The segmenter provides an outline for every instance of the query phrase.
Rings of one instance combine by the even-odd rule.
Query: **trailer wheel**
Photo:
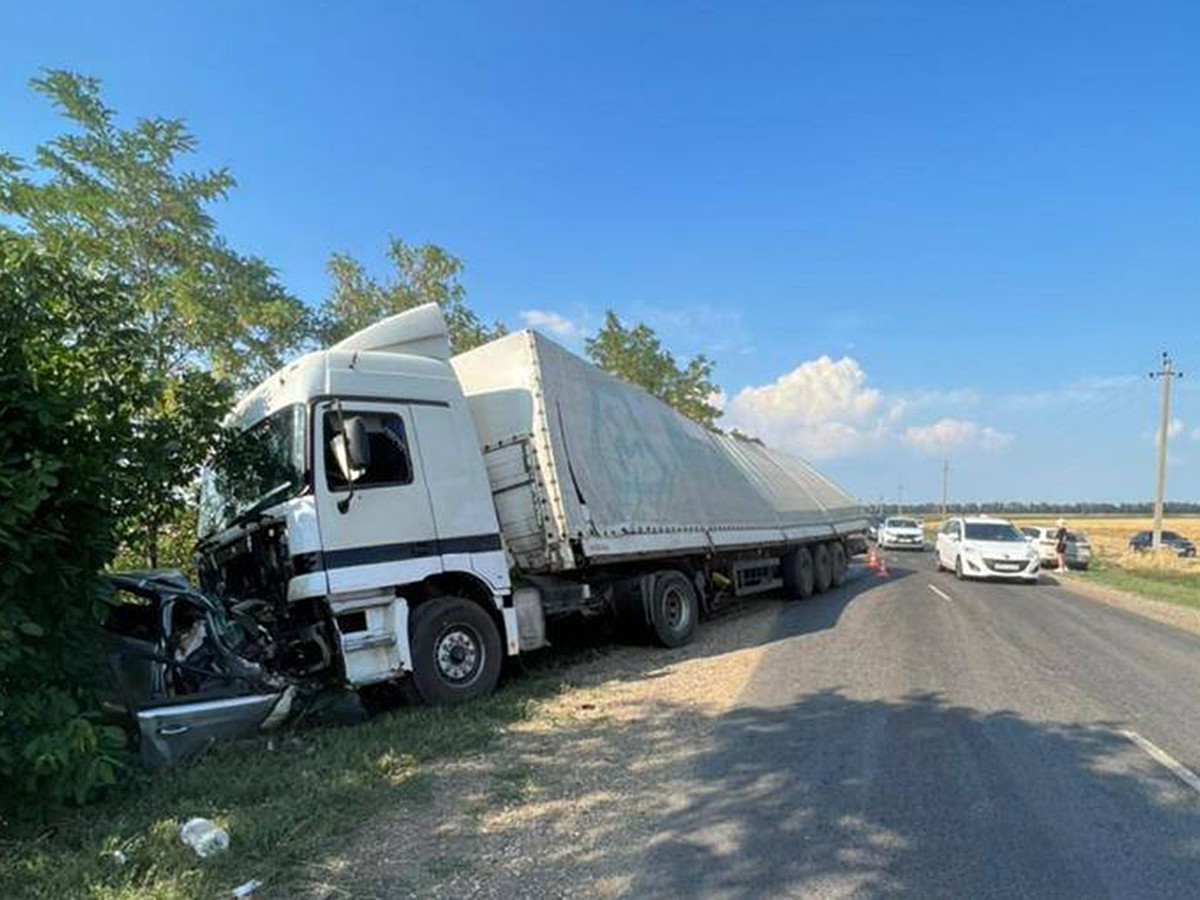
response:
[[[846,578],[848,563],[845,547],[839,542],[830,543],[830,548],[832,567],[832,575],[831,582],[834,587],[840,586],[845,582]]]
[[[781,561],[785,594],[788,599],[798,600],[810,597],[814,590],[814,570],[812,554],[807,547],[799,547],[786,554]]]
[[[407,681],[409,697],[425,705],[454,705],[464,703],[490,693],[499,679],[503,650],[499,633],[494,621],[478,604],[455,597],[441,597],[415,607],[409,625],[413,670]]]
[[[814,574],[814,588],[817,593],[823,593],[828,590],[831,585],[833,576],[833,566],[830,552],[827,544],[817,544],[813,550]]]
[[[648,618],[654,639],[663,646],[673,648],[689,643],[694,633],[699,615],[699,604],[695,588],[687,577],[676,571],[666,571],[657,575],[654,580]]]

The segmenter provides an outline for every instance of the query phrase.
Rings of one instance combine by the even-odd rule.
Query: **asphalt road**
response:
[[[1030,586],[957,581],[951,574],[935,572],[929,554],[890,553],[891,575],[885,580],[863,570],[837,592],[782,608],[760,666],[691,769],[685,804],[657,822],[630,888],[633,896],[1174,897],[1200,897],[1200,781],[1191,786],[1169,762],[1200,772],[1200,638],[1089,600],[1053,583]]]

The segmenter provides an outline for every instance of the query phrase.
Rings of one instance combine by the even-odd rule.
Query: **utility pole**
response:
[[[946,520],[947,512],[948,482],[948,478],[950,467],[948,459],[943,461],[942,474],[942,488],[941,511],[941,516],[942,520]]]
[[[1177,378],[1181,378],[1184,373],[1175,371],[1173,361],[1164,350],[1160,370],[1150,373],[1150,378],[1160,380],[1160,418],[1158,436],[1158,462],[1154,511],[1153,534],[1153,548],[1157,550],[1161,547],[1161,540],[1166,474],[1168,432],[1170,420],[1170,399],[1172,382]]]
[[[898,493],[897,514],[903,514],[903,491],[904,487],[902,483],[898,485]]]

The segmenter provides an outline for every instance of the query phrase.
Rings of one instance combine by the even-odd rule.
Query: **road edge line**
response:
[[[1200,777],[1178,761],[1164,750],[1145,737],[1131,730],[1120,730],[1120,734],[1125,737],[1142,750],[1149,756],[1194,790],[1198,794],[1200,794]]]

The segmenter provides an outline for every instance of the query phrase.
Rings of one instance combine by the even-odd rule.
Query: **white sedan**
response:
[[[893,516],[885,519],[878,529],[878,544],[881,549],[924,549],[924,533],[921,524],[913,518]]]
[[[1012,523],[1005,520],[981,516],[952,518],[943,523],[938,535],[935,554],[938,568],[954,571],[958,578],[993,578],[1037,583],[1039,577],[1041,561],[1037,550],[1030,546],[1026,538]]]

